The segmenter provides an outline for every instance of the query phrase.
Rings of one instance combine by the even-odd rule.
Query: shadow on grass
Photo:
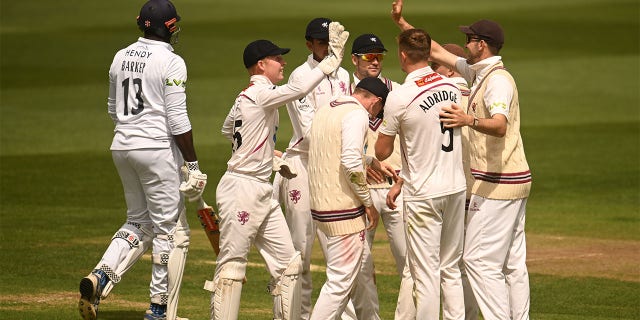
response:
[[[141,311],[137,310],[125,311],[121,310],[117,311],[115,310],[113,311],[103,311],[99,312],[99,319],[104,320],[137,320],[142,319],[144,315]]]

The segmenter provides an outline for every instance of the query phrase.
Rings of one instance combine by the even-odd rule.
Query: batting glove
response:
[[[339,68],[343,58],[344,50],[345,45],[349,36],[349,32],[345,30],[343,26],[338,22],[331,22],[329,26],[329,54],[318,66],[324,74],[328,75],[335,71],[335,70]]]
[[[180,192],[191,202],[198,200],[201,197],[207,182],[207,175],[202,173],[199,169],[198,162],[196,161],[194,162],[185,162],[185,165],[181,169],[183,176],[186,181],[182,182],[179,188]]]

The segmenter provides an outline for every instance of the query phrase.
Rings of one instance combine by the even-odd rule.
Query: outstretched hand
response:
[[[397,0],[392,2],[392,6],[391,15],[392,19],[397,26],[403,31],[410,29],[413,29],[413,26],[408,23],[404,18],[402,15],[403,0]]]

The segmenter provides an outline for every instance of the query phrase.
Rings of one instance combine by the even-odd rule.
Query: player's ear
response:
[[[407,54],[403,51],[399,51],[399,55],[400,59],[402,62],[406,61],[407,57]]]
[[[266,61],[265,63],[264,59],[260,59],[262,60],[258,60],[258,62],[256,64],[256,70],[258,74],[260,74],[264,73]]]

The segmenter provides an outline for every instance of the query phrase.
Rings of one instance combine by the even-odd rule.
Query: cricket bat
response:
[[[200,196],[199,201],[197,214],[200,222],[205,232],[216,255],[218,255],[220,251],[219,242],[220,238],[219,223],[219,216],[215,212],[211,206],[207,205],[205,201]]]

